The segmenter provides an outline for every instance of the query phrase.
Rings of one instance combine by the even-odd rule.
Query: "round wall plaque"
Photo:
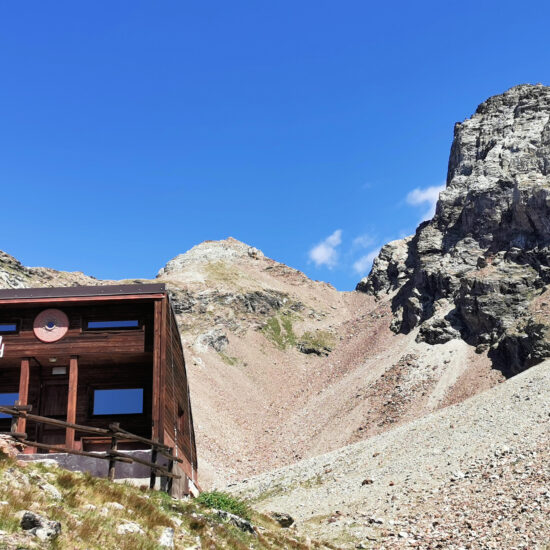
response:
[[[62,311],[55,309],[47,309],[38,314],[34,321],[33,329],[36,337],[43,342],[49,343],[58,341],[65,336],[68,331],[69,325],[69,321],[67,315]]]

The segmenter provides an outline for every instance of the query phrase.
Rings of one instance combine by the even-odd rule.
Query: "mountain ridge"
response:
[[[178,321],[189,373],[203,486],[217,486],[357,441],[497,383],[499,379],[484,356],[478,356],[463,342],[452,342],[439,351],[406,335],[395,336],[390,332],[391,302],[356,292],[340,292],[327,283],[309,280],[303,273],[269,258],[255,248],[231,238],[202,243],[169,261],[154,281],[167,283]],[[0,256],[1,286],[47,286],[114,283],[43,268],[26,268],[9,255]],[[334,433],[335,422],[344,428]]]

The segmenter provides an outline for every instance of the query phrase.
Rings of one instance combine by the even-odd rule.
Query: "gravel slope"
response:
[[[327,538],[344,546],[382,547],[461,548],[545,548],[550,539],[550,480],[548,464],[550,427],[550,361],[547,361],[481,394],[364,441],[294,465],[258,476],[228,488],[231,492],[253,499],[260,509],[284,511],[296,518],[299,528],[315,536]],[[503,505],[500,516],[493,508],[499,499],[512,500],[520,507],[513,514],[532,512],[533,516],[524,526],[530,533],[525,533],[509,520],[513,519]],[[455,517],[467,515],[469,510],[481,517],[479,531],[472,540],[468,528],[456,528]],[[500,482],[501,488],[493,496],[484,484]],[[434,527],[443,533],[441,542],[432,540]],[[534,495],[538,495],[538,507],[532,508]]]

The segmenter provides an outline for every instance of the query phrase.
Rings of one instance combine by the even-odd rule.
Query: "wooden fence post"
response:
[[[12,415],[11,424],[11,433],[15,433],[14,434],[18,432],[19,416],[14,414]],[[20,401],[16,401],[14,407],[15,408],[20,405]]]
[[[75,424],[76,420],[77,397],[78,389],[78,356],[70,356],[69,373],[68,399],[67,404],[67,423]],[[71,428],[66,428],[66,437],[65,446],[70,449],[75,449],[75,429]]]
[[[30,376],[30,362],[29,358],[25,358],[21,360],[20,372],[19,393],[19,400],[17,401],[17,405],[27,405],[28,401],[29,386]],[[18,431],[25,434],[26,428],[26,419],[24,416],[20,416],[18,422]]]
[[[109,462],[108,479],[113,482],[115,478],[115,473],[116,463],[115,454],[117,451],[117,438],[116,433],[120,425],[119,423],[114,423],[110,425],[110,429],[114,432],[111,438],[110,455]]]
[[[172,489],[173,479],[172,477],[164,477],[165,481],[164,485],[163,490],[169,494],[170,494]],[[169,458],[168,469],[168,473],[172,473],[174,465],[174,460],[171,458]],[[169,452],[171,456],[172,458],[173,456],[173,448],[170,448]]]
[[[156,482],[156,470],[153,468],[151,468],[150,479],[150,489],[154,489]],[[152,446],[152,451],[151,460],[152,464],[156,464],[157,460],[157,450],[156,446]]]

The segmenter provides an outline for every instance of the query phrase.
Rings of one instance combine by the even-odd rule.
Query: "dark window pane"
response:
[[[118,414],[138,414],[143,412],[143,388],[136,389],[94,390],[94,400],[93,415]]]
[[[19,394],[17,393],[0,393],[0,405],[6,406],[10,406],[15,404],[15,403],[19,398]],[[0,418],[11,418],[11,416],[10,415],[2,414],[0,412]]]
[[[13,333],[17,332],[17,324],[15,323],[0,323],[0,333]]]
[[[139,320],[118,320],[116,321],[88,321],[87,326],[88,329],[107,329],[130,328],[139,328]]]

